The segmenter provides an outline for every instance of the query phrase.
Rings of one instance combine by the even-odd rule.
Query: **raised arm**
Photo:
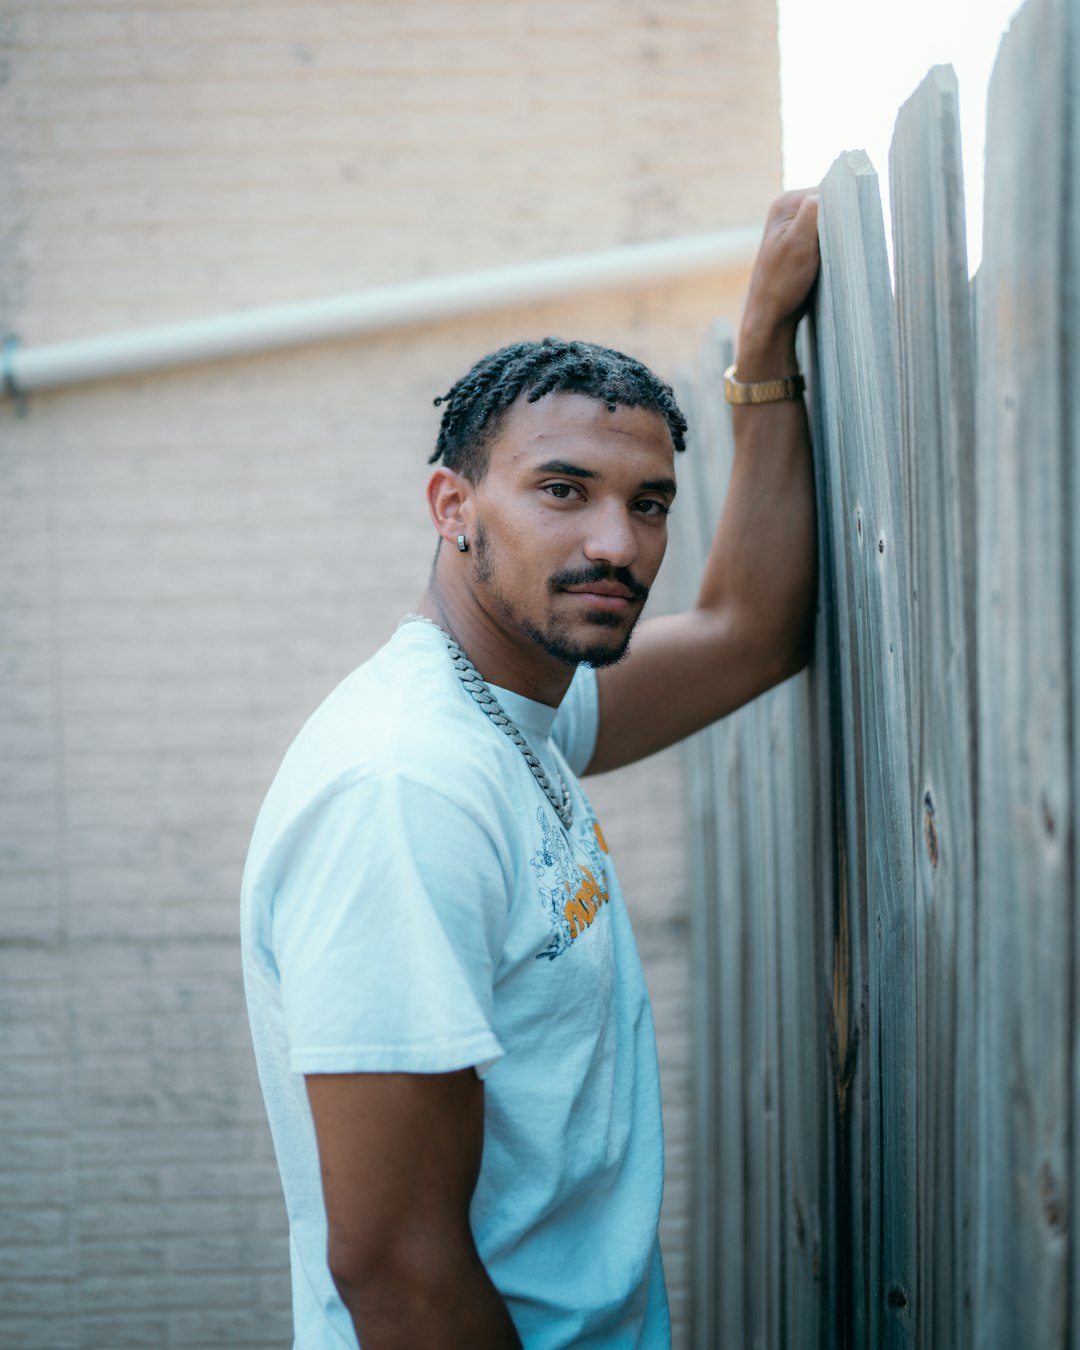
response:
[[[472,1069],[446,1074],[310,1074],[306,1080],[316,1130],[329,1230],[329,1267],[364,1350],[457,1350],[465,1345],[480,1350],[520,1350],[520,1342],[503,1300],[494,1287],[476,1251],[469,1222],[469,1208],[482,1154],[484,1087]]]
[[[722,717],[802,668],[807,660],[816,587],[816,532],[813,477],[805,408],[801,399],[733,408],[736,453],[728,491],[695,606],[689,612],[644,621],[635,634],[629,655],[621,664],[599,671],[600,719],[598,741],[588,772],[605,771],[647,756]],[[795,333],[818,272],[817,199],[811,192],[790,192],[772,205],[751,280],[737,347],[737,380],[752,383],[796,373]]]

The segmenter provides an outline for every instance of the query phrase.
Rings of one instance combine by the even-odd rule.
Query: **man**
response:
[[[256,1051],[289,1211],[296,1344],[302,1350],[361,1344],[364,1350],[525,1347],[529,1350],[661,1350],[671,1339],[657,1235],[663,1161],[655,1042],[644,983],[607,844],[575,775],[614,768],[652,753],[734,709],[805,664],[815,586],[815,530],[811,465],[793,339],[817,270],[816,197],[795,192],[774,203],[749,288],[731,397],[767,400],[735,408],[737,453],[728,495],[695,609],[635,625],[663,557],[685,424],[668,387],[635,361],[606,349],[552,340],[509,347],[480,361],[448,394],[427,499],[441,544],[427,592],[388,644],[333,692],[292,745],[259,818],[245,874],[243,908],[245,978]]]

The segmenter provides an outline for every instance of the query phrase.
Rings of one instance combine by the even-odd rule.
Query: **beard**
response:
[[[628,652],[635,620],[620,634],[593,641],[586,641],[573,637],[565,627],[554,620],[542,629],[527,620],[519,620],[518,628],[549,656],[566,665],[575,667],[584,664],[599,668],[615,665],[623,659]],[[609,621],[618,616],[598,615],[589,620]],[[621,625],[626,620],[616,619]]]
[[[543,627],[518,613],[496,584],[494,564],[483,523],[478,521],[473,543],[475,569],[474,581],[490,589],[496,610],[507,625],[525,635],[544,653],[563,664],[575,667],[584,663],[598,669],[616,664],[627,655],[633,630],[642,609],[633,617],[601,611],[585,614],[584,621],[598,629],[618,630],[586,641],[571,631],[570,626],[550,613]],[[555,596],[567,587],[597,581],[614,581],[626,587],[632,599],[639,601],[642,608],[650,589],[626,569],[598,563],[590,567],[557,573],[548,580],[548,590]]]

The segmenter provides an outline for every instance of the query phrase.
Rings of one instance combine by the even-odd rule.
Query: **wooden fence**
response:
[[[975,283],[968,283],[956,81],[951,68],[935,67],[899,114],[890,159],[895,296],[890,281],[877,180],[865,154],[843,155],[821,185],[822,279],[802,355],[811,388],[820,533],[820,594],[811,670],[690,743],[696,842],[695,984],[698,1048],[695,1346],[1042,1350],[1080,1344],[1080,1244],[1072,1240],[1077,1185],[1073,1138],[1080,1125],[1080,927],[1074,921],[1080,756],[1080,325],[1080,0],[1027,0],[1001,46],[988,102],[984,258]],[[686,578],[698,571],[723,492],[732,439],[719,389],[731,339],[714,333],[681,390],[695,428]]]

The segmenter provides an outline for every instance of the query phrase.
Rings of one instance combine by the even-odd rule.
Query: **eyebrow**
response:
[[[598,480],[601,475],[595,471],[560,460],[551,460],[536,466],[535,473],[559,473],[588,480]],[[675,479],[667,477],[645,481],[639,484],[639,490],[660,492],[670,497],[675,497],[677,489]]]
[[[595,480],[600,476],[597,472],[560,460],[551,460],[537,466],[535,471],[539,473],[560,473],[571,476]]]

